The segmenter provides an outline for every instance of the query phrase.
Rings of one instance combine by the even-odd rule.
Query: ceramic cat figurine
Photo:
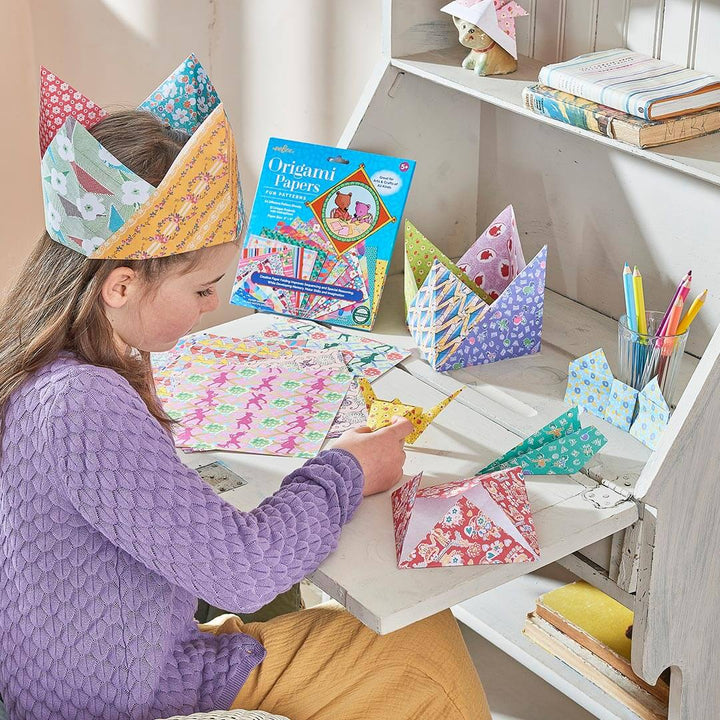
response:
[[[370,208],[369,204],[358,201],[356,201],[355,206],[355,213],[353,217],[354,221],[359,223],[363,222],[372,223],[373,219],[373,215],[369,212]]]
[[[351,201],[352,193],[343,193],[339,192],[336,192],[335,203],[336,207],[331,210],[330,217],[347,221],[351,221],[351,216],[348,211]]]
[[[508,74],[517,70],[518,65],[516,59],[482,30],[475,25],[458,17],[453,16],[453,21],[458,30],[460,44],[471,49],[469,53],[462,63],[462,67],[473,71],[479,76]]]

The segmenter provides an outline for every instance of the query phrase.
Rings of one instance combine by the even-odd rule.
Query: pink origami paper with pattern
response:
[[[519,466],[487,474],[418,490],[422,473],[413,478],[392,493],[392,505],[397,563],[399,568],[416,568],[523,562],[532,562],[539,559],[539,545],[522,472]]]
[[[280,364],[267,361],[211,366],[199,361],[183,369],[180,381],[176,382],[170,394],[163,398],[166,412],[181,425],[176,434],[176,445],[196,450],[222,450],[286,456],[312,457],[319,451],[351,382],[351,376],[344,365],[336,364],[305,368],[293,365],[286,361]]]
[[[517,227],[513,206],[509,204],[495,219],[461,258],[456,265],[495,300],[499,297],[526,266]]]

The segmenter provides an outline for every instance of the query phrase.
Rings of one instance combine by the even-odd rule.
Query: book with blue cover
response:
[[[231,303],[281,314],[367,330],[371,329],[376,316],[397,232],[414,172],[415,161],[358,151],[270,138],[237,270]]]

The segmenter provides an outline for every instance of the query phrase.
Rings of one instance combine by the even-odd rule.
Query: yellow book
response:
[[[544,594],[537,600],[536,615],[560,630],[573,640],[589,650],[644,689],[667,703],[669,691],[667,684],[661,680],[654,687],[647,684],[633,672],[630,664],[631,650],[631,640],[628,636],[628,628],[633,624],[633,612],[614,599],[588,583],[578,581]]]

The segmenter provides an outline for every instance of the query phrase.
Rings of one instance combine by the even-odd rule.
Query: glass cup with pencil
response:
[[[688,272],[679,284],[665,312],[647,311],[645,307],[642,277],[636,266],[632,272],[626,262],[623,272],[626,312],[619,320],[618,331],[620,380],[640,391],[655,377],[668,404],[673,407],[677,376],[684,352],[689,327],[705,301],[707,294],[707,289],[694,300],[683,316],[683,308],[689,294],[692,278],[692,271]]]

